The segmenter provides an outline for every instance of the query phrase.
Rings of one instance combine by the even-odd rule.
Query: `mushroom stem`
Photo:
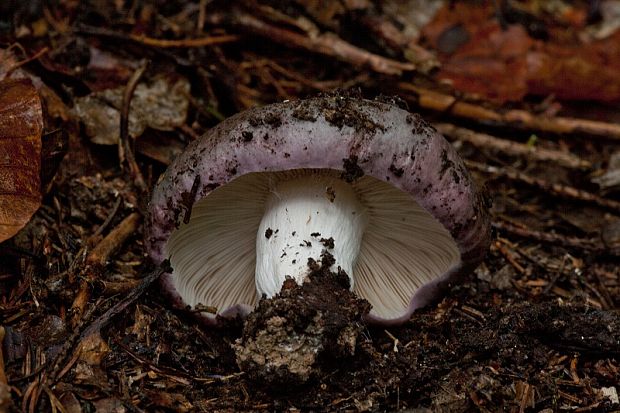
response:
[[[258,229],[256,248],[256,286],[259,296],[266,294],[270,298],[279,292],[285,279],[291,277],[300,285],[309,272],[308,261],[312,259],[319,261],[323,250],[327,250],[336,260],[332,270],[339,267],[349,275],[351,286],[353,288],[352,274],[360,248],[364,231],[367,224],[367,214],[351,185],[333,176],[322,173],[318,175],[309,173],[302,176],[274,183],[266,201],[264,214]]]

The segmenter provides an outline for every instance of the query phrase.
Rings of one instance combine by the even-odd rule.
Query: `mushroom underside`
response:
[[[254,307],[258,300],[257,289],[269,296],[276,294],[287,275],[300,280],[299,274],[274,274],[277,290],[261,288],[260,275],[257,282],[257,250],[264,250],[261,245],[278,242],[278,237],[286,237],[286,245],[295,246],[285,257],[277,256],[273,260],[289,260],[292,264],[307,263],[309,258],[320,261],[319,250],[325,249],[336,258],[334,269],[339,266],[339,261],[352,263],[352,274],[348,271],[353,291],[372,304],[371,316],[387,320],[397,319],[408,313],[416,304],[411,300],[417,290],[441,277],[461,262],[459,248],[446,228],[407,193],[388,183],[367,175],[349,183],[340,179],[342,171],[327,169],[297,169],[285,171],[249,173],[219,187],[194,204],[189,222],[172,233],[165,247],[165,255],[170,258],[173,269],[173,286],[186,304],[192,307],[201,304],[216,307],[220,313],[242,304]],[[319,182],[324,189],[323,195],[326,207],[333,207],[334,199],[350,189],[364,210],[364,220],[338,220],[343,225],[363,225],[362,229],[352,234],[362,234],[358,247],[349,248],[352,252],[338,251],[339,233],[318,220],[300,219],[279,226],[272,220],[266,230],[261,225],[267,207],[278,193],[283,182]],[[307,204],[309,218],[318,213],[316,202]]]

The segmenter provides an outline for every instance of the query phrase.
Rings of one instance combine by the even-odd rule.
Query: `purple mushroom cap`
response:
[[[220,316],[246,315],[262,295],[274,296],[288,276],[301,283],[307,274],[309,258],[319,261],[324,250],[335,258],[334,269],[341,267],[350,277],[352,290],[372,304],[369,321],[392,324],[406,321],[413,311],[440,297],[442,290],[460,276],[472,271],[484,257],[491,239],[488,206],[454,149],[435,129],[416,115],[387,103],[337,96],[330,96],[274,104],[240,113],[220,123],[192,144],[170,166],[154,190],[147,219],[146,246],[155,263],[170,258],[173,270],[161,279],[176,307],[215,306]],[[206,320],[213,323],[216,317],[208,313]]]

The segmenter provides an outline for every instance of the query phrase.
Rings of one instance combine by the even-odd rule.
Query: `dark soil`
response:
[[[246,373],[248,379],[267,391],[282,388],[298,387],[310,380],[319,381],[353,359],[361,333],[364,329],[363,316],[369,312],[370,304],[351,293],[348,275],[341,271],[332,274],[329,269],[333,264],[333,257],[324,251],[320,264],[310,259],[309,266],[313,268],[302,286],[298,286],[292,279],[286,281],[280,294],[270,299],[261,300],[255,311],[245,321],[242,335],[234,347],[239,367]]]

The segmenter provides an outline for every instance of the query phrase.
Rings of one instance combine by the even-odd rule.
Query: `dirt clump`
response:
[[[244,327],[242,336],[234,345],[238,367],[249,376],[250,380],[267,385],[300,385],[332,368],[334,358],[345,358],[354,356],[359,336],[364,328],[363,317],[370,309],[370,304],[365,300],[357,298],[349,289],[349,279],[347,274],[339,268],[336,273],[329,270],[334,261],[332,256],[324,250],[319,263],[309,259],[310,273],[301,286],[291,279],[285,282],[280,293],[273,298],[261,300],[257,308],[248,318]]]

